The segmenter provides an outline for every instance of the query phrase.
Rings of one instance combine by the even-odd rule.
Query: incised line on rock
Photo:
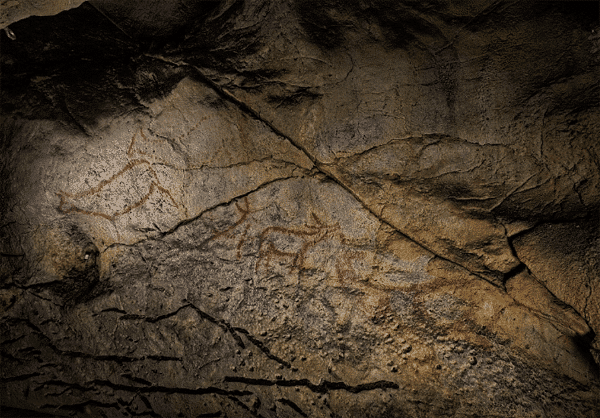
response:
[[[234,224],[222,231],[217,232],[207,241],[211,241],[216,239],[227,235],[236,228],[247,220],[248,217],[251,212],[249,201],[247,196],[243,197],[244,206],[242,208],[237,201],[235,205],[241,215],[240,217]],[[237,258],[241,260],[241,249],[245,240],[246,233],[250,226],[251,225],[247,225],[243,233],[241,238],[236,247],[237,253]]]
[[[382,223],[389,226],[422,248],[442,259],[452,264],[463,268],[472,274],[493,285],[503,288],[503,286],[496,282],[487,278],[483,275],[471,270],[466,266],[444,256],[409,234],[405,231],[400,230],[389,222],[383,219],[381,215],[377,213],[354,191],[352,187],[339,178],[327,168],[327,164],[321,162],[313,155],[301,144],[284,133],[272,123],[262,117],[259,112],[254,109],[208,77],[201,69],[194,65],[183,62],[173,61],[159,56],[147,55],[151,58],[174,65],[187,67],[194,69],[204,82],[221,96],[237,106],[242,111],[246,113],[255,119],[263,123],[279,136],[289,141],[293,146],[299,150],[313,163],[317,170],[332,180],[349,193],[370,213],[378,219]],[[514,276],[514,271],[504,274],[500,273],[505,279]]]
[[[156,157],[144,149],[144,145],[163,144],[170,144],[169,140],[157,139],[148,139],[141,128],[132,137],[126,153],[128,159],[134,158],[119,171],[108,179],[89,189],[79,193],[69,193],[62,190],[56,193],[60,200],[58,210],[63,213],[71,213],[75,212],[104,218],[113,221],[119,216],[126,214],[145,203],[155,191],[159,192],[178,209],[182,208],[174,199],[170,190],[162,185],[156,172],[152,167],[153,163],[149,160]],[[128,203],[121,209],[106,211],[101,211],[97,209],[106,199],[100,193],[118,194],[117,189],[111,193],[110,185],[119,182],[125,185],[125,191],[141,189],[146,191]],[[201,118],[193,127],[172,141],[179,142],[198,128],[202,122],[208,120],[209,115]],[[175,167],[173,163],[168,161],[162,161],[164,165],[171,168],[185,171],[200,168],[187,165],[183,168]],[[138,154],[141,158],[135,158]]]
[[[296,228],[277,226],[270,226],[263,229],[258,235],[258,259],[255,266],[255,272],[268,271],[273,260],[291,260],[289,269],[290,273],[296,270],[302,270],[305,266],[306,254],[318,244],[328,239],[333,239],[342,244],[351,244],[351,240],[342,232],[339,223],[329,225],[320,219],[316,214],[311,212],[310,218],[313,222],[308,222],[301,226]],[[253,212],[247,196],[243,196],[243,206],[236,201],[235,205],[240,214],[239,219],[226,229],[215,233],[208,241],[214,240],[229,235],[238,227],[247,221],[240,238],[235,246],[237,259],[241,259],[241,250],[248,237],[248,232],[251,227],[249,215]],[[345,250],[340,252],[336,258],[335,267],[336,273],[342,282],[347,279],[358,280],[359,274],[353,269],[351,261],[364,258],[364,254],[355,251]],[[283,249],[279,238],[283,238],[287,247]]]
[[[88,215],[97,216],[113,221],[117,217],[125,214],[142,205],[147,201],[154,191],[158,191],[162,193],[172,202],[175,207],[179,208],[179,206],[171,195],[170,191],[161,185],[156,173],[149,162],[145,160],[134,160],[129,163],[121,170],[110,178],[101,182],[96,186],[84,192],[72,194],[62,191],[56,192],[60,199],[58,210],[63,213],[71,213],[76,212]],[[148,173],[152,179],[149,184],[144,184],[148,189],[146,193],[138,200],[111,214],[90,210],[83,209],[77,205],[82,205],[81,199],[99,194],[107,186],[138,166],[144,166],[142,175]]]
[[[331,232],[338,231],[341,235],[341,229],[338,223],[332,226],[327,225],[315,214],[311,212],[311,217],[315,224],[306,223],[301,229],[289,228],[274,226],[265,228],[259,235],[259,258],[257,262],[255,270],[258,272],[261,262],[264,262],[265,271],[269,269],[270,261],[274,258],[292,258],[291,269],[301,269],[304,263],[306,253],[320,242],[326,239]],[[277,237],[279,234],[291,238],[295,241],[299,241],[296,251],[288,251],[276,247]]]

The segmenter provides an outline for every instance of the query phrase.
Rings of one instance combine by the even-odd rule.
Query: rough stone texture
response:
[[[2,34],[2,93],[0,211],[0,402],[3,416],[38,416],[341,417],[528,417],[600,417],[600,121],[600,69],[598,5],[594,2],[423,2],[251,1],[143,3],[98,0],[52,17],[34,17],[10,24],[18,39]]]
[[[0,21],[0,28],[4,28],[13,23],[31,16],[43,16],[54,15],[61,12],[81,5],[85,1],[81,0],[0,0],[0,8],[1,12]]]
[[[548,224],[542,225],[517,237],[514,242],[516,252],[543,284],[555,295],[581,313],[592,329],[596,330],[600,329],[600,236],[598,232],[598,220],[558,224]],[[595,357],[597,363],[600,364],[600,340],[597,334],[592,344],[592,353]]]

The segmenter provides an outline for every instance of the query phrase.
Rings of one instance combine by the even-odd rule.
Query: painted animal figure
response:
[[[64,191],[56,192],[60,199],[58,210],[64,213],[70,213],[74,212],[101,217],[112,220],[144,204],[154,192],[160,193],[177,208],[179,207],[168,189],[162,186],[157,174],[152,167],[152,163],[156,158],[156,150],[159,155],[165,154],[169,157],[174,152],[168,141],[162,140],[149,140],[140,129],[132,138],[126,154],[130,158],[140,156],[140,158],[133,159],[118,172],[106,180],[101,181],[98,185],[87,190],[77,193],[68,193]]]
[[[71,213],[75,212],[102,217],[109,220],[113,220],[118,216],[125,214],[145,203],[154,192],[160,193],[176,207],[180,207],[173,198],[169,190],[162,186],[156,173],[149,162],[145,160],[135,160],[128,163],[125,167],[108,179],[102,181],[96,186],[79,193],[68,193],[60,190],[57,194],[60,198],[59,211],[66,213]]]
[[[288,228],[275,226],[269,227],[262,231],[259,238],[259,259],[256,265],[256,271],[258,271],[261,265],[268,271],[272,259],[280,259],[289,260],[291,265],[290,269],[302,268],[306,255],[309,250],[320,242],[324,240],[332,233],[339,230],[339,225],[329,226],[325,224],[314,214],[310,215],[316,224],[311,225],[307,224],[300,229]]]

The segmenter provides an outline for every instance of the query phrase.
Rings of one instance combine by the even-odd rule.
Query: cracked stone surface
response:
[[[90,3],[54,2],[51,8],[34,14],[28,7],[36,2],[3,2],[1,44],[2,102],[0,176],[0,416],[211,417],[600,417],[600,302],[600,16],[597,2],[396,2],[236,1],[149,3],[96,0]]]

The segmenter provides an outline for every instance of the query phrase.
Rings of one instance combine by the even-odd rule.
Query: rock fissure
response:
[[[281,379],[276,380],[262,379],[256,379],[237,376],[224,376],[224,382],[235,383],[241,383],[254,386],[270,386],[293,387],[299,386],[306,387],[314,392],[321,393],[325,393],[338,390],[342,390],[352,393],[356,393],[378,389],[400,389],[397,383],[389,381],[379,381],[352,386],[342,382],[337,382],[324,380],[317,384],[312,383],[307,379],[295,379],[291,380]]]
[[[160,231],[160,236],[156,238],[152,237],[149,237],[130,244],[126,244],[118,242],[113,243],[107,246],[100,253],[104,253],[111,249],[119,247],[127,247],[134,248],[141,244],[150,241],[155,241],[178,231],[180,228],[190,224],[202,218],[205,214],[215,210],[215,209],[229,205],[233,202],[241,199],[269,186],[274,183],[300,177],[297,175],[282,178],[278,178],[264,183],[254,189],[234,197],[230,200],[216,204],[209,208],[204,209],[201,213],[193,217],[185,219],[179,222],[173,227],[165,231]],[[209,238],[201,245],[205,244],[213,238]]]
[[[40,17],[21,19],[14,10],[31,6],[14,0],[0,15],[11,31],[0,31],[2,92],[0,135],[0,415],[186,417],[360,417],[565,416],[598,418],[600,346],[599,266],[600,149],[596,140],[599,132],[597,2],[429,1],[320,2],[316,0],[186,2],[96,1],[53,16],[68,4],[62,0],[39,6]]]
[[[345,184],[329,170],[326,169],[326,165],[321,163],[303,147],[296,141],[290,138],[271,123],[260,116],[260,114],[238,99],[232,94],[223,89],[204,74],[201,70],[194,66],[186,63],[175,63],[169,60],[165,60],[167,62],[183,66],[189,66],[195,69],[205,82],[208,84],[216,91],[239,107],[243,111],[265,124],[279,136],[284,138],[304,153],[323,174],[334,181],[350,193],[361,205],[382,222],[397,230],[400,233],[428,251],[447,261],[465,268],[479,277],[495,285],[500,285],[497,281],[491,281],[478,273],[470,270],[463,265],[445,257],[435,251],[404,232],[399,230],[376,213],[359,197],[351,187]],[[165,58],[153,57],[162,60]]]

